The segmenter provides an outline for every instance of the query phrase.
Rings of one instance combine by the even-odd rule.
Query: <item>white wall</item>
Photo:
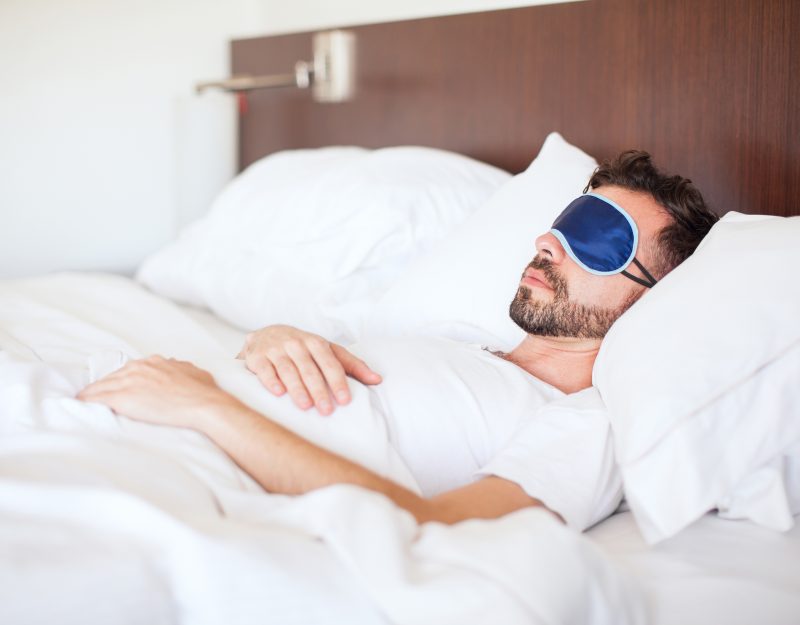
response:
[[[172,237],[177,225],[206,207],[209,197],[231,176],[234,166],[234,110],[225,96],[195,99],[191,91],[195,79],[224,76],[228,69],[228,38],[256,32],[247,27],[260,19],[261,4],[254,0],[1,0],[0,5],[0,276],[23,275],[59,269],[97,269],[130,272],[145,255]]]
[[[227,75],[229,38],[532,4],[537,0],[293,0],[0,0],[0,277],[20,276],[64,269],[92,269],[131,273],[143,257],[173,237],[180,227],[204,211],[212,197],[233,174],[235,158],[235,119],[232,99],[219,93],[195,98],[191,87],[196,80]]]
[[[283,0],[262,0],[265,33],[275,33],[318,29],[333,26],[344,26],[433,16],[510,8],[524,6],[574,1],[579,0],[297,0],[290,2]]]

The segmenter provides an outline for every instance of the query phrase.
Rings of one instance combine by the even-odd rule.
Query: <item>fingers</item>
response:
[[[275,395],[280,396],[286,392],[286,388],[281,382],[274,366],[266,356],[260,355],[256,355],[246,359],[246,367],[257,376],[262,385]]]
[[[131,370],[141,366],[135,361],[130,361],[118,369],[86,386],[83,390],[78,393],[77,398],[84,401],[95,401],[92,398],[109,392],[118,390],[124,387]]]
[[[272,355],[271,359],[278,377],[285,387],[289,395],[297,406],[304,410],[310,408],[313,404],[299,372],[293,361],[288,355],[283,353]]]
[[[87,386],[75,396],[80,401],[103,404],[116,412],[116,400],[119,394],[126,391],[128,387],[125,376],[121,375],[116,375],[118,371]]]
[[[335,344],[331,344],[332,351],[340,363],[341,363],[346,374],[365,384],[370,385],[378,384],[382,382],[382,377],[378,373],[374,371],[362,360],[355,356],[342,346]]]
[[[93,397],[126,389],[132,385],[140,384],[145,380],[173,380],[175,373],[199,379],[211,379],[209,374],[190,363],[157,355],[153,355],[143,359],[130,361],[118,369],[88,385],[78,393],[77,398],[86,401],[92,401]],[[173,378],[169,378],[170,374],[173,374]]]
[[[382,381],[381,376],[372,370],[362,361],[340,346],[328,342],[320,336],[287,326],[271,326],[249,334],[237,358],[244,358],[248,369],[257,375],[262,384],[276,396],[287,392],[298,407],[306,409],[314,405],[322,415],[330,414],[334,408],[331,392],[338,404],[343,405],[352,400],[347,378],[348,374],[366,384],[376,384]]]
[[[324,415],[330,414],[333,410],[333,405],[330,398],[329,387],[317,361],[313,357],[309,349],[308,342],[302,342],[298,340],[292,340],[285,344],[286,352],[293,362],[300,376],[304,388],[299,393],[301,400],[310,397],[319,412]],[[287,387],[291,396],[293,390],[287,380]]]
[[[314,337],[314,339],[307,342],[308,348],[312,356],[323,376],[327,385],[333,393],[338,404],[343,405],[349,403],[351,396],[346,377],[346,372],[344,367],[334,352],[332,344],[318,337]]]
[[[113,380],[108,380],[108,378],[104,378],[87,386],[77,394],[76,398],[80,400],[89,402],[94,401],[101,396],[112,390],[119,388],[119,385]]]

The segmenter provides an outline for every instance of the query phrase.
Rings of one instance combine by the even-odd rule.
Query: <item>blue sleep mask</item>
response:
[[[656,281],[635,257],[638,241],[638,228],[628,213],[614,202],[600,195],[589,193],[574,199],[555,220],[550,231],[560,242],[570,257],[585,270],[596,275],[612,275],[621,273],[630,279],[649,288],[655,285]],[[632,262],[640,269],[649,282],[625,271]]]

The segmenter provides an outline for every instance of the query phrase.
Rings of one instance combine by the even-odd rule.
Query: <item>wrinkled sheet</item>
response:
[[[798,625],[800,617],[800,523],[787,532],[776,532],[744,520],[727,520],[714,513],[707,514],[677,535],[653,547],[647,544],[630,511],[623,511],[591,529],[587,535],[606,555],[640,581],[652,608],[652,625],[708,625],[715,622],[730,625]]]
[[[324,419],[294,410],[288,400],[273,399],[212,335],[178,307],[147,292],[126,278],[104,275],[66,274],[0,283],[0,623],[319,623],[474,623],[621,624],[647,622],[646,606],[637,585],[613,566],[587,539],[567,529],[542,510],[526,509],[497,520],[417,526],[412,516],[378,494],[348,485],[331,486],[296,498],[266,493],[206,438],[194,432],[135,422],[98,405],[73,399],[82,386],[134,358],[154,353],[190,360],[212,372],[221,386],[300,433],[412,488],[414,480],[389,444],[375,411],[356,409],[370,398],[354,384],[354,408],[343,417]]]

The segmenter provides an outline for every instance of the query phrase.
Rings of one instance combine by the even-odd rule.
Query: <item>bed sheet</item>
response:
[[[244,344],[247,332],[226,322],[207,309],[181,304],[176,305],[196,324],[204,330],[219,346],[224,353],[233,356],[237,355]]]
[[[341,484],[294,498],[267,494],[207,439],[193,432],[131,421],[100,406],[76,401],[73,396],[83,385],[133,357],[154,353],[191,360],[209,369],[246,402],[275,401],[231,354],[230,346],[212,326],[122,277],[69,274],[0,283],[0,623],[253,623],[257,622],[438,623],[626,624],[647,622],[638,584],[609,561],[588,540],[564,527],[543,510],[527,509],[494,521],[471,521],[452,526],[431,523],[421,526],[381,495]],[[334,419],[293,419],[314,436],[354,443],[374,469],[402,481],[402,472],[377,425],[357,418],[333,428]]]
[[[641,582],[647,594],[652,616],[652,625],[708,625],[712,623],[724,623],[728,625],[797,625],[800,621],[800,525],[796,524],[789,532],[781,533],[762,528],[748,521],[726,520],[710,513],[674,537],[651,547],[646,544],[637,528],[631,512],[625,511],[611,517],[589,531],[588,536],[605,554]]]
[[[706,625],[717,622],[733,625],[800,625],[800,524],[783,534],[764,529],[750,522],[725,520],[712,514],[707,515],[672,539],[653,547],[645,543],[630,511],[624,510],[589,531],[587,535],[612,560],[638,579],[645,588],[650,606],[652,625]],[[189,314],[220,342],[236,350],[243,341],[245,333],[234,328],[207,311],[184,307]]]

